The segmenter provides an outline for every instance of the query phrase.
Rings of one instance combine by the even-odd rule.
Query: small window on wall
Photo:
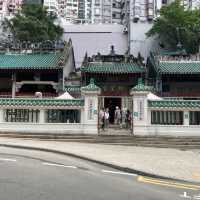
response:
[[[139,115],[138,114],[139,120],[143,120],[144,116],[144,101],[145,100],[141,99],[139,101],[138,99],[137,105],[138,109],[138,113]]]
[[[47,110],[46,115],[47,115],[46,119],[47,117],[47,123],[80,123],[80,111],[78,110]]]
[[[39,120],[39,110],[27,109],[6,109],[5,112],[5,121],[8,122],[20,122],[37,123]]]
[[[181,111],[151,111],[151,124],[169,125],[182,125],[183,123],[183,112]]]
[[[162,86],[162,91],[165,92],[170,92],[170,86],[167,84]]]

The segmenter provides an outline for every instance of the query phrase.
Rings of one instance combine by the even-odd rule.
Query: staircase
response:
[[[130,132],[124,132],[124,135],[120,134],[120,135],[99,134],[99,135],[67,134],[40,134],[12,133],[0,133],[0,140],[1,142],[1,137],[11,138],[32,139],[49,141],[72,142],[92,143],[110,145],[136,146],[151,147],[166,148],[189,149],[200,149],[200,136],[192,137],[182,137],[160,136],[135,136],[130,134]]]

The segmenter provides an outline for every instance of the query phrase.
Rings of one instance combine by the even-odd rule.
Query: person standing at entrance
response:
[[[121,123],[121,111],[118,106],[116,106],[115,115],[115,121],[117,125],[120,125]]]
[[[131,122],[132,120],[131,113],[128,109],[126,115],[126,121],[125,119],[126,123],[126,128],[129,129],[131,128]]]
[[[109,110],[110,109],[106,108],[105,115],[105,128],[108,128],[109,126]]]
[[[100,116],[101,129],[104,130],[105,128],[105,109],[104,108],[100,110],[100,115],[99,118]]]

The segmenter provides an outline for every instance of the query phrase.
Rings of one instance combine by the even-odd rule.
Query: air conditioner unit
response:
[[[123,28],[123,32],[124,34],[128,33],[128,28],[126,27]]]
[[[140,19],[139,15],[135,15],[133,19],[134,22],[138,22],[139,18]]]
[[[154,16],[153,19],[153,21],[156,21],[158,17],[159,16]]]

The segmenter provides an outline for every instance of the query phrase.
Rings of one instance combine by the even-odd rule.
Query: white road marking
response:
[[[124,175],[135,176],[139,176],[137,174],[129,173],[116,171],[102,170],[100,170],[104,173],[108,173],[117,174]]]
[[[188,199],[192,199],[192,197],[188,195],[187,196],[187,192],[185,192],[181,195],[180,196],[180,197]]]
[[[54,163],[44,162],[42,163],[43,165],[52,166],[60,167],[67,168],[72,168],[76,169],[78,167],[69,165],[58,164]]]
[[[18,161],[16,159],[4,158],[0,158],[0,161],[5,161],[14,162]]]

